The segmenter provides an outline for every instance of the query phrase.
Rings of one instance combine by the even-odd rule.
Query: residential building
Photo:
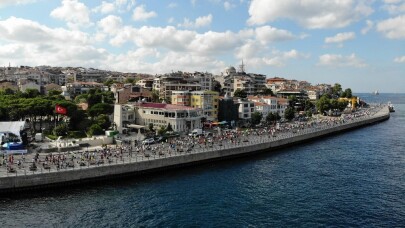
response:
[[[275,97],[271,96],[248,96],[247,99],[254,102],[263,103],[264,103],[270,106],[256,108],[256,110],[261,111],[260,109],[263,109],[263,114],[267,112],[266,117],[269,112],[276,113],[277,113],[281,116],[283,116],[286,108],[288,107],[288,99]]]
[[[144,78],[146,79],[142,79],[136,82],[136,84],[140,86],[145,89],[152,90],[153,86],[153,82],[154,82],[153,78]]]
[[[126,103],[130,101],[132,102],[141,101],[151,101],[152,99],[152,95],[150,91],[146,89],[144,89],[138,85],[116,83],[111,86],[111,90],[114,94],[116,104],[117,103],[122,104]]]
[[[36,91],[41,92],[41,86],[36,83],[35,81],[26,79],[19,79],[17,84],[20,91],[22,92],[26,92],[28,89],[33,90],[38,90]]]
[[[219,103],[218,105],[219,97],[219,93],[214,91],[192,91],[191,94],[191,107],[200,108],[202,109],[204,117],[205,117],[207,121],[217,121],[218,119],[218,111]]]
[[[265,119],[269,113],[273,113],[270,107],[271,106],[266,103],[262,102],[254,102],[255,113],[256,112],[258,112],[262,114],[262,118]]]
[[[71,83],[67,83],[66,86],[66,90],[70,95],[75,97],[77,95],[81,94],[86,93],[91,89],[103,89],[104,85],[102,83],[92,82],[75,82]]]
[[[238,120],[238,109],[239,105],[235,103],[232,97],[231,97],[227,94],[225,94],[225,96],[219,99],[218,122],[219,121],[220,122],[225,121],[231,124],[231,126],[235,126],[235,124]]]
[[[255,107],[254,102],[250,101],[246,99],[237,99],[235,103],[238,105],[238,117],[240,124],[244,125],[245,124],[249,122],[250,122],[251,116],[251,114],[255,111]]]
[[[218,121],[218,112],[219,104],[218,106],[219,98],[219,93],[214,91],[172,91],[172,98],[171,100],[172,104],[187,106],[189,106],[202,109],[204,117],[209,121]]]

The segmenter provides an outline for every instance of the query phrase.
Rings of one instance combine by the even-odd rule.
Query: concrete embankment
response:
[[[362,127],[386,120],[390,117],[388,109],[384,108],[371,117],[363,118],[355,121],[329,128],[313,129],[306,131],[300,131],[290,137],[277,138],[276,140],[268,140],[268,137],[261,137],[261,139],[255,142],[250,142],[242,146],[230,146],[220,149],[195,153],[194,152],[180,155],[140,161],[135,161],[119,164],[86,167],[82,169],[78,168],[53,172],[46,172],[26,175],[22,174],[5,177],[0,177],[0,192],[11,191],[17,191],[55,186],[61,186],[78,183],[129,175],[135,175],[143,173],[189,165],[199,163],[239,156],[245,156],[256,153],[263,152],[270,152],[282,147],[286,147],[313,140],[316,140],[322,137]]]

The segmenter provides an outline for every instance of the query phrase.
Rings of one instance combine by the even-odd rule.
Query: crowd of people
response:
[[[324,116],[310,119],[306,121],[296,121],[272,124],[263,127],[243,129],[218,129],[208,134],[197,136],[183,136],[167,139],[158,143],[151,144],[140,141],[128,141],[119,145],[109,145],[91,149],[93,150],[51,153],[47,154],[43,153],[39,153],[23,155],[8,155],[2,154],[0,157],[0,170],[6,168],[8,172],[18,172],[18,170],[24,170],[25,174],[29,171],[35,172],[56,171],[70,169],[81,168],[120,163],[136,162],[151,159],[163,158],[173,156],[181,156],[190,153],[201,153],[213,150],[217,150],[229,148],[235,148],[258,143],[270,142],[276,140],[292,137],[298,134],[304,134],[349,123],[369,117],[379,111],[382,107],[377,106],[366,109],[350,114],[346,114],[339,117],[330,117]],[[27,157],[31,157],[30,161]]]

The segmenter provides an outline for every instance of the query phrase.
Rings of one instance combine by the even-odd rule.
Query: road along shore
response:
[[[120,160],[117,159],[114,163],[57,170],[43,170],[35,172],[31,172],[27,170],[4,174],[0,175],[0,192],[13,192],[54,187],[58,187],[87,182],[91,182],[120,177],[134,175],[139,175],[144,173],[176,168],[180,167],[226,159],[234,157],[247,156],[259,153],[272,153],[277,149],[307,142],[317,140],[323,137],[363,127],[384,121],[390,119],[390,115],[387,105],[379,108],[370,115],[360,117],[340,124],[328,126],[316,127],[288,134],[280,135],[276,137],[264,136],[258,136],[240,144],[217,145],[207,149],[196,149],[187,153],[186,152],[163,156],[156,156],[140,159],[136,157]]]

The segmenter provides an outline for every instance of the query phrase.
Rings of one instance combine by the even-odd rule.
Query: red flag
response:
[[[66,108],[59,105],[56,105],[55,107],[55,111],[57,114],[61,114],[65,115],[67,114],[67,110]]]

